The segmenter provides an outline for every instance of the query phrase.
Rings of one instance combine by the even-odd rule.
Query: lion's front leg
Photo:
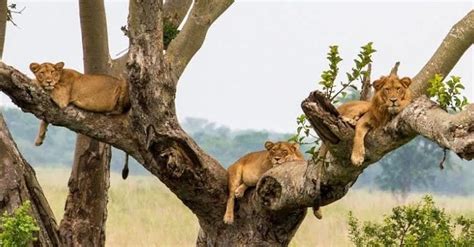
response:
[[[356,166],[361,166],[364,161],[365,151],[364,140],[367,133],[370,129],[371,128],[369,124],[370,114],[365,114],[360,120],[357,124],[356,126],[352,152],[351,159],[352,164]]]

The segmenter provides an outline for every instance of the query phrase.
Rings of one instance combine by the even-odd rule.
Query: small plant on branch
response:
[[[435,75],[429,82],[429,87],[427,91],[429,96],[437,101],[441,108],[447,111],[452,111],[457,112],[462,111],[463,107],[467,105],[468,101],[466,97],[461,95],[461,91],[464,87],[459,76],[451,76],[449,80],[445,81],[443,76],[439,74],[435,74]]]
[[[331,103],[336,104],[346,99],[348,95],[359,94],[359,88],[353,84],[357,81],[363,82],[370,72],[370,64],[372,61],[372,54],[377,51],[373,49],[372,42],[370,42],[360,48],[361,50],[354,61],[356,66],[351,69],[351,73],[347,72],[347,81],[337,84],[336,82],[339,72],[339,63],[343,60],[339,54],[339,47],[336,45],[329,46],[329,51],[326,58],[329,62],[329,68],[321,73],[321,79],[318,84],[322,87],[322,90],[327,98],[330,99]],[[305,152],[311,155],[313,159],[317,157],[317,146],[319,148],[320,140],[307,120],[305,115],[303,114],[297,117],[297,129],[296,134],[291,137],[288,141],[293,141],[303,145],[309,146],[309,149]]]

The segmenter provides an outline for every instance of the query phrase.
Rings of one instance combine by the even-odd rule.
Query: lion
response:
[[[234,220],[234,204],[235,198],[242,198],[247,188],[256,186],[257,182],[264,173],[273,167],[280,165],[286,162],[300,160],[304,160],[304,156],[299,150],[299,146],[297,143],[279,142],[274,143],[268,140],[264,145],[266,150],[254,152],[245,155],[228,168],[228,185],[229,195],[228,197],[226,211],[223,219],[226,224],[232,224]]]
[[[379,80],[374,81],[373,85],[375,92],[371,100],[368,112],[361,117],[357,123],[355,129],[355,134],[351,158],[352,165],[359,166],[363,165],[365,153],[364,139],[369,130],[383,126],[405,108],[412,100],[412,94],[409,88],[412,81],[409,77],[398,78],[396,74],[393,73],[388,76],[382,76]]]
[[[341,105],[337,109],[340,114],[342,119],[355,127],[355,134],[351,156],[352,165],[359,166],[364,162],[365,154],[364,138],[368,131],[372,129],[378,128],[384,125],[408,105],[412,100],[412,94],[409,88],[412,81],[409,77],[404,77],[400,79],[394,72],[387,76],[383,76],[379,79],[373,82],[373,87],[375,91],[374,95],[370,101],[352,101]],[[326,146],[322,145],[318,155],[318,159],[324,159],[328,150]]]
[[[55,64],[49,63],[30,63],[30,69],[34,74],[36,78],[35,83],[46,91],[51,97],[53,101],[62,109],[72,104],[84,110],[101,113],[114,114],[121,114],[127,112],[130,107],[129,95],[127,82],[108,75],[101,75],[83,74],[71,69],[65,69],[63,61]],[[43,143],[47,129],[48,123],[42,120],[40,126],[39,132],[35,140],[35,145],[39,146]]]

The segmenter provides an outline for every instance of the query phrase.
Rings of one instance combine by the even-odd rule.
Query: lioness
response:
[[[245,191],[248,187],[256,186],[257,182],[264,173],[273,167],[289,161],[304,160],[304,156],[299,150],[299,145],[295,143],[279,142],[274,143],[268,140],[265,144],[265,150],[247,154],[241,158],[228,168],[228,187],[229,193],[225,215],[223,219],[226,224],[232,224],[234,220],[234,204],[235,198],[240,198],[244,195]]]
[[[90,111],[113,114],[120,114],[126,112],[130,107],[128,88],[128,82],[106,75],[85,75],[74,70],[70,69],[65,69],[63,61],[55,64],[49,63],[30,63],[30,70],[35,74],[37,84],[49,93],[53,101],[61,108],[65,108],[71,103],[79,108]],[[48,123],[42,120],[40,126],[39,133],[35,140],[35,145],[38,146],[43,143],[47,129]]]
[[[394,72],[387,76],[383,76],[379,79],[373,82],[373,87],[375,91],[374,95],[370,101],[352,101],[341,105],[337,109],[343,119],[353,125],[355,125],[355,135],[351,157],[351,161],[354,165],[359,166],[364,162],[365,151],[364,140],[365,136],[369,130],[385,125],[391,119],[407,106],[412,101],[412,95],[409,86],[411,83],[411,79],[407,77],[399,78]],[[322,144],[318,156],[323,159],[327,152],[326,146]]]

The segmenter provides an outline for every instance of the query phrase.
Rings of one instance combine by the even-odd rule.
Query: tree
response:
[[[205,153],[179,125],[175,109],[176,87],[180,77],[189,62],[201,46],[212,23],[232,4],[232,0],[195,1],[182,30],[169,44],[165,53],[163,39],[163,20],[168,17],[166,5],[159,1],[144,0],[139,3],[131,0],[127,31],[130,42],[130,48],[126,60],[132,109],[129,114],[114,117],[86,112],[71,106],[62,111],[49,100],[49,96],[30,83],[30,79],[16,69],[3,64],[0,71],[0,89],[10,96],[18,106],[40,118],[110,144],[128,153],[154,175],[167,185],[198,218],[201,228],[197,241],[197,246],[222,245],[226,246],[239,245],[262,246],[287,245],[305,216],[306,207],[327,205],[343,197],[363,170],[392,150],[403,145],[418,135],[422,135],[451,150],[466,159],[474,158],[474,105],[467,106],[466,110],[454,115],[448,114],[425,96],[418,98],[383,129],[373,131],[366,137],[367,159],[361,167],[352,166],[348,157],[354,133],[353,129],[338,118],[336,109],[319,93],[313,92],[302,102],[302,107],[309,121],[331,151],[330,162],[323,167],[321,162],[294,162],[272,169],[263,176],[255,189],[246,194],[240,202],[236,215],[236,222],[228,227],[222,221],[226,198],[226,171],[217,161]],[[447,74],[474,41],[474,11],[471,11],[454,26],[432,58],[413,80],[413,90],[417,96],[425,94],[428,80],[435,74]],[[188,9],[190,5],[182,4],[180,8]]]
[[[400,201],[404,201],[408,195],[408,193],[416,187],[429,186],[435,183],[434,177],[434,173],[440,169],[438,165],[443,155],[443,151],[435,144],[423,138],[417,138],[385,157],[380,162],[382,172],[376,178],[375,182],[379,185],[381,189],[390,190]]]

